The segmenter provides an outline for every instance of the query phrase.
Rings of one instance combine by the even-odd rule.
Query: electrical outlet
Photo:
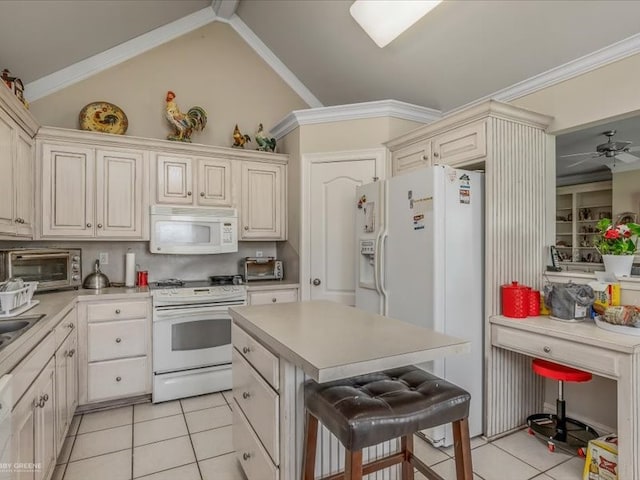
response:
[[[256,251],[256,257],[259,258],[263,257],[263,252],[261,251]]]
[[[109,261],[109,256],[108,252],[100,252],[99,255],[99,261],[100,265],[108,265]]]

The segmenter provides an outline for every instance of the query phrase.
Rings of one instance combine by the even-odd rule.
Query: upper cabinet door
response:
[[[34,161],[33,140],[25,133],[19,130],[16,137],[16,157],[14,173],[15,183],[15,216],[17,221],[16,226],[16,233],[20,236],[32,237],[33,233],[33,216],[34,178],[34,171],[33,167]]]
[[[58,145],[44,144],[42,154],[42,237],[94,237],[94,199],[95,195],[94,178],[95,159],[93,149],[68,145]]]
[[[244,240],[256,240],[260,239],[281,240],[286,239],[285,208],[286,199],[285,192],[285,167],[281,165],[248,162],[244,162],[242,165],[241,192],[241,227],[240,238]]]
[[[392,153],[392,174],[393,176],[419,168],[431,165],[431,153],[432,145],[430,141],[406,146]]]
[[[230,207],[232,204],[231,189],[231,162],[228,160],[224,160],[204,158],[198,158],[197,161],[198,168],[197,172],[198,192],[197,201],[199,205],[208,206],[219,206]]]
[[[13,177],[14,139],[14,127],[11,119],[0,108],[0,173],[0,208],[0,234],[15,234],[14,219],[14,210],[13,206],[14,198]]]
[[[147,208],[147,201],[143,191],[144,156],[142,152],[128,151],[112,151],[98,150],[96,154],[96,236],[105,238],[120,237],[143,238],[143,213]]]
[[[457,128],[451,131],[437,136],[433,138],[433,163],[454,166],[464,166],[475,160],[483,158],[487,155],[486,134],[486,120],[482,120],[468,125]]]
[[[157,184],[156,187],[158,203],[175,204],[193,204],[192,158],[175,155],[159,154],[156,157]]]

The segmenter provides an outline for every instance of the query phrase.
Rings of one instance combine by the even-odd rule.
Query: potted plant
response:
[[[640,234],[640,225],[632,222],[614,225],[610,218],[604,218],[599,220],[596,227],[599,233],[595,238],[594,245],[602,256],[606,271],[621,276],[629,276],[630,274],[635,254],[637,250],[638,238]]]

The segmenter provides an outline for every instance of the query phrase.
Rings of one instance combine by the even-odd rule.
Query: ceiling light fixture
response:
[[[443,0],[355,0],[350,9],[351,15],[380,48],[383,48],[439,4]]]

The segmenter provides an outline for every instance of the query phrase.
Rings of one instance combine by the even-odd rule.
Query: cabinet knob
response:
[[[242,350],[243,353],[246,354],[247,354],[251,351],[249,347],[243,347]]]
[[[121,381],[121,377],[119,376],[117,376],[116,379],[117,382],[120,382]]]
[[[252,456],[248,453],[244,453],[242,458],[246,461],[250,459],[251,457]]]
[[[46,403],[49,399],[49,398],[48,394],[44,394],[43,399]]]
[[[192,194],[191,190],[190,192],[189,190],[187,193],[188,196],[191,196]]]
[[[251,394],[247,392],[243,392],[242,396],[245,400],[250,398]]]
[[[75,351],[77,350],[73,349],[70,351],[69,352],[68,356],[71,357],[73,357],[75,353]]]
[[[439,156],[439,153],[437,152],[433,152],[433,156],[436,158],[440,157]]]
[[[102,228],[103,225],[99,223],[97,224],[97,228]]]
[[[426,155],[422,155],[422,157],[421,157],[423,161],[428,161],[429,157]]]
[[[274,297],[273,299],[272,297],[272,302],[275,303],[276,303],[277,299]]]
[[[249,228],[248,226],[244,226],[244,230],[246,231],[250,229]]]
[[[121,312],[121,310],[120,309],[116,309],[115,312],[116,314],[120,314]]]
[[[37,402],[35,404],[36,407],[43,408],[45,405],[45,401],[43,396],[41,396]]]
[[[72,323],[69,323],[65,326],[71,330],[73,330],[75,327],[76,326]]]
[[[551,352],[551,348],[548,346],[544,346],[543,350],[545,353],[549,353]]]
[[[92,224],[91,223],[87,223],[86,226],[87,228],[91,228],[92,226]]]
[[[200,192],[200,196],[203,197],[205,196],[205,193],[204,192]]]
[[[119,337],[115,339],[116,343],[121,343],[122,339]]]

